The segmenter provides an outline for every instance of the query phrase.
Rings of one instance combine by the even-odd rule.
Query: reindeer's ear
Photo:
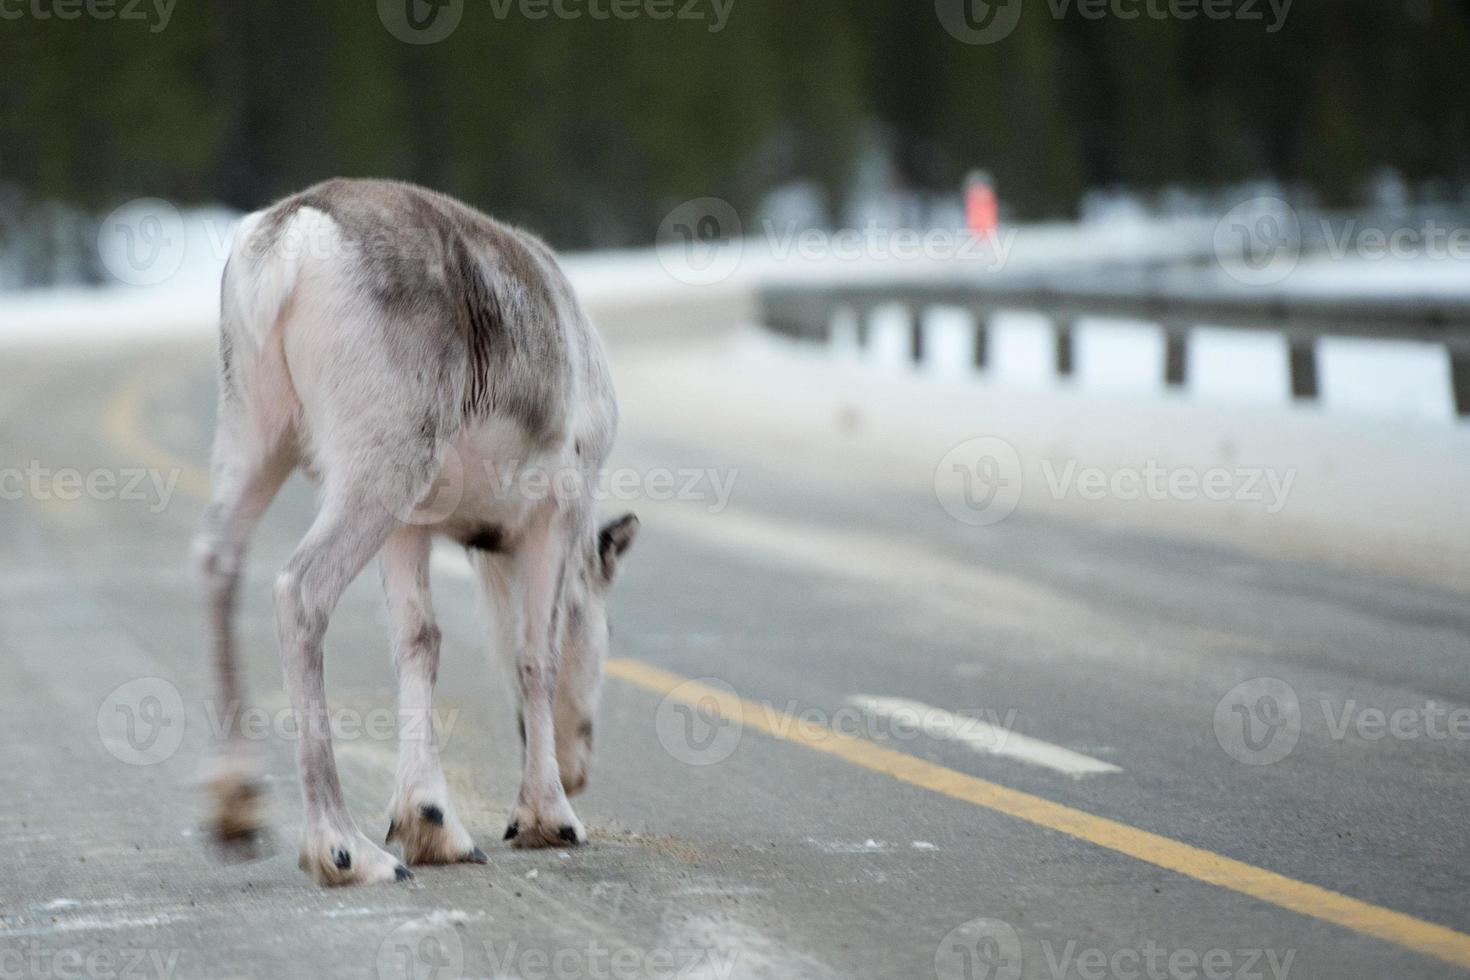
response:
[[[628,513],[604,525],[599,532],[598,546],[599,572],[603,583],[610,583],[614,577],[621,556],[630,546],[639,527],[639,520],[634,514]]]

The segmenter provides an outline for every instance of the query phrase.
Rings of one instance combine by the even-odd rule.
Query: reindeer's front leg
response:
[[[553,704],[561,655],[562,607],[568,563],[567,514],[553,501],[540,508],[515,552],[513,598],[519,605],[514,666],[524,728],[525,745],[523,777],[518,799],[504,837],[518,847],[575,846],[586,841],[585,831],[571,807],[562,784],[556,755]]]

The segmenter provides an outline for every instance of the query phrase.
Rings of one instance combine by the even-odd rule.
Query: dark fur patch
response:
[[[593,723],[589,720],[581,723],[577,729],[579,737],[589,744],[592,742],[593,734]]]
[[[574,364],[567,334],[588,329],[552,253],[533,236],[503,224],[450,197],[407,184],[388,181],[329,180],[273,206],[253,242],[263,251],[273,247],[292,216],[307,206],[329,215],[353,250],[358,286],[391,316],[385,341],[393,351],[428,348],[442,351],[437,378],[426,379],[439,388],[462,385],[460,411],[469,420],[497,416],[515,421],[533,442],[546,443],[564,436],[566,392],[574,372],[585,370],[586,364]]]
[[[497,553],[502,551],[504,546],[504,533],[501,527],[494,525],[484,525],[466,538],[463,543],[466,548],[491,553]]]

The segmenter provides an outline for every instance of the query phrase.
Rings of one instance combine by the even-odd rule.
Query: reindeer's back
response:
[[[456,399],[455,409],[468,427],[486,421],[514,422],[532,445],[548,445],[577,437],[599,456],[611,439],[616,410],[602,346],[549,248],[533,236],[503,224],[447,196],[405,183],[374,180],[332,180],[308,189],[251,218],[243,240],[245,260],[258,283],[268,280],[284,283],[282,309],[294,290],[312,290],[320,307],[307,328],[330,358],[352,357],[366,345],[386,368],[429,377],[436,389]],[[238,243],[231,265],[241,256]]]

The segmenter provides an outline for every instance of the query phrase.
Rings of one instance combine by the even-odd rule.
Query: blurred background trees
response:
[[[1256,21],[1055,17],[1047,0],[1027,0],[1019,28],[999,44],[967,46],[943,31],[928,0],[735,0],[724,30],[711,33],[709,21],[571,21],[495,16],[490,0],[467,0],[461,25],[447,41],[421,48],[401,43],[385,30],[371,1],[316,4],[288,0],[182,0],[160,33],[141,22],[20,18],[0,21],[0,184],[14,208],[61,201],[91,211],[143,194],[249,209],[330,175],[383,175],[421,181],[539,230],[560,248],[646,244],[669,208],[690,197],[719,195],[750,215],[778,188],[800,186],[818,220],[850,220],[853,200],[873,188],[952,192],[972,166],[993,172],[1011,219],[1069,218],[1088,189],[1116,189],[1146,196],[1165,188],[1206,189],[1260,178],[1308,188],[1326,205],[1352,204],[1385,169],[1398,172],[1415,192],[1459,199],[1470,180],[1470,16],[1464,0],[1296,0],[1279,32]]]

